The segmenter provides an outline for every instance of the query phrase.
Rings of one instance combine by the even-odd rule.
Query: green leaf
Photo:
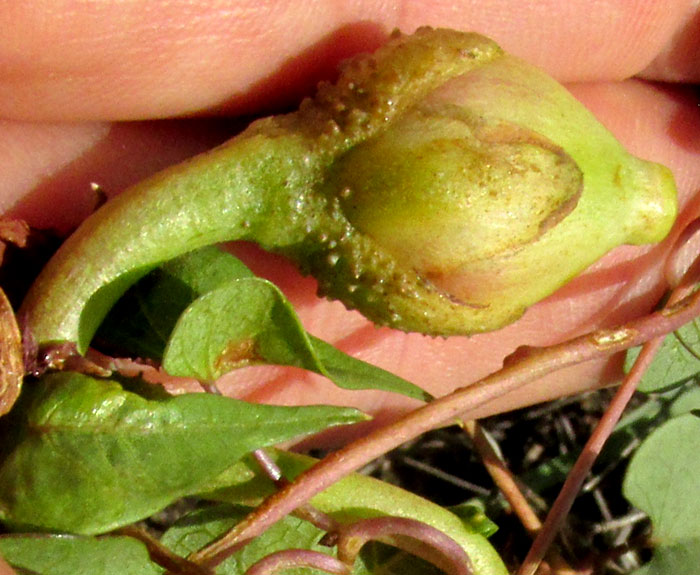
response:
[[[624,494],[634,505],[648,513],[652,520],[654,537],[657,547],[651,562],[639,572],[647,575],[655,574],[695,573],[700,562],[700,499],[698,495],[698,479],[700,475],[700,459],[697,454],[700,440],[700,419],[689,413],[669,420],[648,437],[638,450],[630,463],[623,487]]]
[[[340,387],[353,390],[374,389],[402,394],[412,398],[430,402],[432,396],[421,388],[387,371],[348,355],[328,343],[313,336],[309,335],[309,341],[313,348],[317,361],[317,369],[306,368],[324,375]]]
[[[480,534],[487,538],[494,534],[498,529],[497,525],[487,517],[484,504],[479,499],[473,499],[463,503],[449,507],[448,510],[460,518],[467,527],[472,531]]]
[[[325,342],[305,332],[291,305],[273,284],[254,277],[251,271],[235,257],[214,247],[207,247],[173,260],[146,277],[127,293],[109,315],[97,337],[108,345],[141,356],[161,360],[172,332],[174,341],[169,347],[165,367],[172,374],[204,380],[211,380],[239,366],[254,363],[270,363],[300,367],[325,376],[341,387],[349,389],[377,389],[399,393],[421,400],[427,400],[431,397],[420,388],[393,374],[347,355]],[[223,291],[194,303],[177,332],[173,333],[179,317],[198,298],[218,289]]]
[[[693,575],[697,573],[698,565],[700,565],[700,543],[697,538],[691,540],[678,542],[677,544],[660,546],[654,553],[652,561],[635,571],[633,575]]]
[[[199,296],[237,278],[253,277],[252,272],[237,258],[213,246],[209,246],[188,253],[166,263],[146,276],[124,295],[106,317],[97,334],[97,340],[110,348],[144,357],[161,360],[168,339],[181,313]]]
[[[37,575],[159,575],[164,570],[152,562],[144,545],[140,542],[128,537],[111,537],[99,538],[76,536],[48,536],[6,535],[0,537],[0,552],[13,568]]]
[[[665,339],[662,346],[651,365],[643,377],[638,387],[639,391],[647,393],[673,387],[700,375],[700,319],[696,319],[680,328],[677,332],[668,335]],[[628,371],[639,353],[639,347],[628,352],[626,362],[626,368]]]
[[[393,516],[410,518],[422,521],[444,532],[462,546],[469,555],[475,568],[475,575],[505,575],[507,571],[500,558],[481,531],[487,525],[479,520],[475,524],[474,517],[463,518],[423,498],[395,486],[361,474],[351,474],[314,497],[310,502],[316,507],[342,523],[378,516]],[[261,474],[256,463],[248,457],[230,468],[212,483],[208,492],[201,495],[214,500],[253,506],[276,490],[272,482]],[[268,450],[287,478],[292,479],[316,462],[314,458],[277,450]]]
[[[288,516],[279,522],[221,563],[217,570],[217,575],[243,575],[250,566],[267,555],[280,550],[300,548],[329,553],[331,548],[317,544],[325,533],[308,522],[292,516]],[[161,542],[174,552],[184,557],[209,543],[220,536],[242,520],[252,510],[249,508],[227,504],[221,504],[210,508],[196,511],[187,515],[174,524],[162,537]],[[299,569],[294,571],[297,575],[320,572],[310,569]]]
[[[181,316],[172,333],[163,358],[163,365],[168,373],[179,376],[192,377],[208,381],[214,380],[229,371],[246,365],[262,363],[276,363],[286,365],[299,365],[312,364],[314,359],[307,343],[305,334],[287,301],[271,283],[256,277],[232,282],[205,294],[193,302]]]
[[[251,404],[225,397],[206,394],[189,394],[161,400],[148,400],[122,389],[117,383],[69,373],[56,373],[35,384],[20,442],[0,466],[0,518],[15,527],[92,534],[104,532],[149,516],[180,497],[196,492],[249,451],[335,426],[363,420],[367,417],[354,409],[323,406],[311,407],[282,407]]]
[[[249,567],[267,555],[277,551],[291,549],[305,549],[335,555],[335,549],[318,543],[325,533],[308,522],[292,516],[287,516],[217,566],[217,575],[243,575]],[[221,504],[208,509],[195,511],[179,520],[163,535],[161,542],[173,551],[183,557],[201,548],[219,537],[241,521],[251,509],[235,505]],[[368,544],[362,551],[353,571],[354,575],[369,575],[376,572],[385,575],[425,575],[443,572],[418,558],[381,544]],[[297,568],[284,572],[290,575],[323,575],[324,572],[308,568]]]
[[[220,564],[217,570],[217,575],[243,575],[250,566],[270,553],[288,549],[308,549],[334,555],[336,549],[318,544],[324,532],[307,522],[292,516],[287,516]],[[246,516],[250,509],[239,505],[222,504],[208,509],[196,511],[182,518],[165,533],[160,541],[177,554],[184,556],[201,548],[219,537],[238,523]],[[364,548],[359,561],[355,565],[354,575],[368,575],[376,572],[385,575],[423,575],[442,572],[414,556],[380,544],[370,544]],[[301,575],[322,574],[318,571],[306,568],[290,570],[290,575]],[[502,573],[497,568],[492,571],[477,571],[477,575]]]
[[[163,365],[167,372],[174,375],[211,381],[232,370],[247,365],[263,363],[300,367],[326,376],[341,387],[352,389],[380,389],[402,393],[411,397],[424,400],[428,399],[426,392],[414,385],[385,371],[350,357],[322,341],[306,333],[289,302],[275,285],[261,278],[238,279],[211,291],[194,301],[180,317],[171,335],[163,359]]]

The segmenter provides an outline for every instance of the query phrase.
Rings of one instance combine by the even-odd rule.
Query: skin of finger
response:
[[[15,206],[32,191],[40,187],[45,180],[64,167],[70,164],[86,150],[91,148],[104,137],[109,128],[103,123],[88,123],[69,125],[23,123],[19,122],[5,121],[0,123],[0,173],[4,174],[0,182],[0,213],[9,213]],[[33,223],[39,223],[36,218]],[[56,212],[51,213],[56,216]]]
[[[700,27],[700,3],[696,0],[688,4],[685,15],[681,20],[682,24],[675,31],[659,53],[650,64],[641,72],[640,77],[654,79],[664,79],[665,81],[695,83],[700,82]]]
[[[16,573],[7,563],[0,555],[0,575],[16,575]]]
[[[670,50],[679,31],[687,26],[692,0],[595,0],[523,2],[509,0],[449,2],[444,0],[389,2],[374,0],[306,2],[208,1],[204,2],[170,1],[85,3],[77,0],[25,2],[0,1],[0,116],[17,119],[62,120],[138,119],[210,112],[245,113],[297,102],[320,78],[331,76],[339,60],[357,52],[374,49],[395,26],[409,32],[423,24],[475,30],[493,37],[510,51],[542,67],[563,81],[624,79],[647,67],[662,50]]]

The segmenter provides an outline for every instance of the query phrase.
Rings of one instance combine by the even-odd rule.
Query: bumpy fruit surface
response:
[[[298,112],[259,120],[226,144],[134,186],[96,212],[69,238],[35,283],[22,307],[26,334],[40,345],[68,341],[85,350],[105,314],[127,287],[162,262],[199,247],[226,240],[245,239],[285,254],[318,279],[321,292],[357,309],[377,323],[430,334],[468,334],[496,329],[518,318],[528,306],[544,298],[618,244],[656,242],[668,233],[677,213],[673,178],[666,168],[632,157],[564,88],[538,70],[506,54],[494,42],[477,34],[423,28],[408,37],[397,33],[379,51],[346,62],[335,85],[321,85],[316,96],[303,102]]]

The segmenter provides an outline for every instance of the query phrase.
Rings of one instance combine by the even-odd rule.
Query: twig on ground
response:
[[[496,485],[506,499],[528,533],[534,536],[542,525],[538,517],[529,504],[518,485],[516,479],[508,469],[505,463],[491,443],[485,431],[477,421],[464,421],[462,426],[471,439],[486,469]]]
[[[469,436],[487,471],[507,501],[527,532],[534,538],[542,525],[541,521],[530,505],[518,484],[517,478],[511,473],[503,459],[491,442],[486,432],[477,420],[463,422],[462,426]],[[550,557],[550,562],[555,573],[559,575],[572,575],[576,573],[557,552],[551,552]]]

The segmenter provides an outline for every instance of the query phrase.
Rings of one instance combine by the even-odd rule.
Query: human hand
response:
[[[0,135],[6,153],[0,206],[35,225],[68,228],[87,215],[94,200],[89,183],[95,181],[110,195],[156,170],[216,144],[230,134],[231,124],[220,120],[173,120],[165,122],[111,123],[120,120],[146,120],[188,115],[234,115],[275,110],[312,91],[317,79],[329,76],[338,60],[358,51],[374,49],[394,26],[409,32],[421,24],[472,29],[495,38],[505,49],[543,67],[563,82],[587,82],[570,87],[634,154],[669,165],[676,175],[683,211],[675,232],[662,246],[618,249],[567,287],[529,311],[518,323],[492,334],[444,340],[374,328],[358,314],[314,297],[314,281],[300,278],[286,262],[248,246],[236,248],[254,270],[278,282],[295,304],[309,331],[362,358],[392,370],[439,396],[499,368],[503,358],[520,345],[546,345],[602,325],[613,325],[648,311],[665,289],[664,263],[680,230],[700,209],[700,168],[696,164],[700,127],[693,92],[680,85],[665,89],[626,77],[643,72],[650,80],[698,81],[700,69],[693,69],[692,28],[699,20],[688,2],[619,2],[594,15],[584,3],[562,9],[542,3],[524,8],[502,0],[487,7],[454,11],[437,3],[412,2],[392,11],[369,2],[360,7],[276,3],[269,8],[242,1],[225,9],[218,3],[153,2],[141,4],[63,5],[55,15],[51,3],[9,7],[1,12],[9,35],[0,41],[0,112],[5,118]],[[286,368],[256,368],[237,371],[219,384],[223,391],[256,401],[355,404],[379,416],[392,416],[408,405],[380,393],[345,393],[317,377]],[[487,406],[475,416],[487,414],[608,383],[619,376],[619,361],[582,365]]]

